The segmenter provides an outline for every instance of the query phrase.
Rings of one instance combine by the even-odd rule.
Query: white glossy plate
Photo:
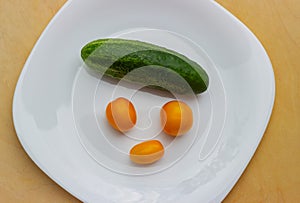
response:
[[[45,173],[73,195],[85,202],[219,202],[225,197],[240,176],[253,155],[262,137],[270,117],[273,105],[275,90],[273,70],[267,54],[255,36],[239,21],[214,1],[182,0],[165,1],[117,0],[107,1],[91,0],[85,1],[73,0],[67,2],[50,23],[36,44],[22,71],[15,92],[13,104],[13,115],[16,132],[25,150],[33,160]],[[101,80],[88,72],[83,66],[79,51],[88,41],[107,37],[116,37],[146,41],[178,51],[201,64],[210,76],[210,85],[208,91],[198,97],[179,97],[192,107],[194,114],[194,125],[190,132],[177,139],[173,139],[160,132],[159,119],[159,108],[172,98],[167,95],[147,90],[138,91],[126,84],[119,84],[106,80]],[[104,114],[107,103],[113,99],[121,96],[131,99],[138,111],[138,124],[132,131],[122,135],[111,129],[107,123]],[[135,143],[152,138],[159,139],[166,146],[166,153],[162,159],[150,166],[139,166],[131,163],[128,158],[128,152]]]

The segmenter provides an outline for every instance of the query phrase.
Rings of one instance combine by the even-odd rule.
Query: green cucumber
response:
[[[186,94],[193,92],[193,93],[198,94],[207,90],[209,82],[208,76],[204,69],[199,64],[176,52],[159,46],[144,42],[133,40],[131,40],[113,38],[111,39],[101,39],[90,42],[83,47],[81,51],[81,56],[86,65],[97,72],[118,79],[124,79],[128,81],[160,89],[165,89],[173,93]]]

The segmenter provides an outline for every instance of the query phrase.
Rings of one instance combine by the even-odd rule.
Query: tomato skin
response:
[[[193,113],[190,107],[185,103],[181,101],[175,100],[174,100],[165,104],[160,111],[161,123],[163,130],[166,134],[173,136],[180,136],[188,132],[191,128],[193,124]]]
[[[164,154],[164,148],[160,141],[156,140],[147,140],[149,141],[145,141],[134,146],[130,151],[130,158],[132,162],[139,164],[150,164],[155,162],[162,158]]]
[[[132,103],[128,100],[124,98],[121,97],[114,100],[107,105],[106,110],[106,117],[110,125],[115,129],[121,132],[125,132],[128,131],[135,126],[137,119],[136,112],[134,107]]]

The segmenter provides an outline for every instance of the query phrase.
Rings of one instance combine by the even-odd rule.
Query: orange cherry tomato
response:
[[[174,100],[165,104],[162,108],[160,114],[161,118],[161,122],[163,129],[164,132],[169,135],[174,136],[179,136],[184,134],[188,132],[191,128],[193,124],[193,114],[191,108],[185,103],[181,101],[175,100]]]
[[[130,151],[130,158],[134,163],[141,164],[150,164],[157,161],[163,157],[164,153],[164,148],[160,141],[156,140],[150,140],[143,142],[134,146]]]
[[[107,105],[106,112],[106,116],[109,123],[113,128],[121,132],[125,132],[133,128],[136,123],[137,118],[135,109],[133,105],[130,101],[126,99],[121,97],[111,102]]]

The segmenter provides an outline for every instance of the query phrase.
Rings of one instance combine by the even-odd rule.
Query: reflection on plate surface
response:
[[[165,103],[173,99],[162,93],[157,91],[136,91],[141,88],[137,85],[129,85],[123,81],[110,83],[106,81],[100,80],[101,76],[95,78],[83,66],[79,71],[75,81],[74,80],[73,107],[74,117],[80,140],[87,151],[98,163],[107,168],[118,173],[132,175],[144,175],[156,173],[169,167],[182,158],[195,143],[198,147],[194,152],[202,155],[210,153],[220,137],[224,122],[225,116],[225,94],[220,77],[215,66],[203,50],[202,50],[190,41],[177,34],[168,31],[142,28],[140,29],[127,30],[122,33],[118,31],[118,35],[111,35],[115,37],[138,40],[153,43],[179,52],[189,57],[203,66],[207,71],[210,76],[211,84],[208,91],[201,95],[192,95],[186,96],[173,94],[176,99],[186,101],[194,111],[194,124],[192,129],[186,135],[173,139],[169,136],[165,135],[161,130],[159,119],[159,110]],[[105,119],[105,108],[108,103],[118,97],[123,97],[128,98],[134,103],[138,113],[138,122],[136,127],[123,135],[113,130],[107,123]],[[154,164],[146,166],[138,166],[128,161],[128,153],[131,147],[143,140],[149,139],[157,139],[161,141],[166,149],[164,158],[160,161]],[[202,146],[210,144],[210,151],[206,152],[201,152]],[[152,125],[145,128],[149,122]]]

